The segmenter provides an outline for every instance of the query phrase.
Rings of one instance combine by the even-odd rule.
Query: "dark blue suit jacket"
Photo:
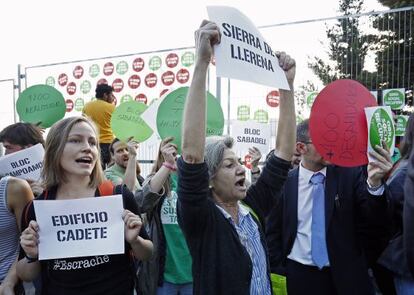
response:
[[[365,295],[373,293],[368,275],[366,259],[360,237],[363,233],[360,229],[361,224],[365,231],[371,226],[376,227],[383,224],[387,211],[387,202],[385,196],[374,196],[368,193],[366,181],[361,168],[347,168],[328,165],[325,186],[325,202],[326,238],[331,271],[334,284],[339,294],[358,294]],[[284,266],[287,258],[291,251],[296,237],[298,224],[298,184],[299,168],[290,171],[279,202],[275,207],[268,220],[267,235],[272,272],[284,274],[285,270]]]

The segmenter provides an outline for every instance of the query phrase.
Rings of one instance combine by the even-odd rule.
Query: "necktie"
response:
[[[321,173],[316,173],[311,177],[310,181],[313,185],[312,193],[311,194],[313,201],[312,215],[311,236],[311,250],[312,258],[316,266],[321,269],[329,262],[326,243],[325,216],[325,199],[324,184],[325,176]]]

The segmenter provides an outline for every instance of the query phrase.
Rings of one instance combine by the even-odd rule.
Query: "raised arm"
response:
[[[131,140],[127,142],[129,156],[127,166],[125,172],[124,180],[123,182],[128,188],[131,192],[135,192],[135,188],[137,181],[138,183],[137,176],[137,172],[136,174],[137,166],[136,159],[137,155],[138,143],[132,140]]]
[[[294,81],[296,69],[295,60],[283,52],[277,54],[280,66],[284,71],[290,87],[290,90],[280,90],[280,94],[279,119],[277,127],[277,135],[276,140],[275,155],[280,158],[291,162],[296,141],[296,120],[294,98]]]
[[[182,156],[185,162],[190,163],[202,163],[204,160],[204,151],[206,127],[206,83],[207,71],[213,52],[213,46],[220,42],[220,34],[218,26],[211,22],[204,20],[201,25],[200,29],[196,31],[195,35],[196,45],[196,62],[192,80],[185,104],[183,119],[182,152]]]

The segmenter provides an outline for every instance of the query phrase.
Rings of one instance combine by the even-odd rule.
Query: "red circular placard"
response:
[[[58,84],[63,87],[64,86],[67,84],[68,80],[68,76],[64,73],[63,73],[59,75],[58,80]]]
[[[244,160],[244,166],[249,169],[253,168],[252,167],[251,162],[251,156],[252,155],[249,154],[245,155]]]
[[[84,71],[83,67],[78,65],[78,67],[77,65],[73,71],[73,76],[77,79],[81,78],[83,76],[84,72]]]
[[[113,90],[113,91],[117,93],[121,92],[124,86],[124,83],[122,79],[118,78],[114,80],[112,84]]]
[[[147,99],[146,95],[141,93],[142,94],[138,94],[135,98],[135,101],[141,102],[145,104],[147,104]]]
[[[104,84],[108,84],[108,82],[105,78],[101,78],[97,83],[97,85]]]
[[[273,90],[267,94],[266,99],[267,104],[271,107],[278,107],[280,103],[280,96],[279,91],[275,90]]]
[[[190,75],[188,70],[186,69],[181,69],[177,72],[176,77],[178,82],[183,84],[187,82],[188,82]]]
[[[72,111],[74,107],[74,103],[73,100],[69,99],[66,99],[66,112],[70,112]]]
[[[165,86],[169,86],[174,83],[175,79],[175,76],[173,72],[172,71],[168,71],[164,73],[163,73],[161,77],[162,82]]]
[[[133,61],[133,65],[132,67],[134,71],[139,72],[143,70],[145,63],[143,59],[138,57],[139,58],[137,58]]]
[[[157,82],[157,76],[153,73],[148,73],[150,74],[146,75],[145,79],[145,83],[147,87],[152,88],[156,86]]]
[[[128,80],[128,84],[131,89],[135,89],[139,87],[141,82],[140,76],[135,74],[135,75],[130,76],[130,78]]]
[[[344,79],[335,81],[326,86],[317,96],[311,110],[310,121],[310,133],[313,144],[322,157],[330,162],[340,166],[351,167],[368,164],[367,153],[367,140],[368,134],[364,108],[378,105],[369,91],[361,84],[353,80]]]
[[[74,82],[70,82],[67,86],[67,93],[70,95],[72,95],[76,93],[76,83]]]
[[[168,54],[165,60],[166,65],[170,68],[175,68],[173,67],[177,66],[179,59],[178,55],[174,53],[169,53],[171,54]]]
[[[109,62],[105,63],[103,70],[104,75],[108,76],[112,75],[112,74],[114,71],[114,66],[112,62]]]

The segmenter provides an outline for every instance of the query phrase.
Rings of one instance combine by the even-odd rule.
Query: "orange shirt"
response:
[[[97,99],[87,103],[84,107],[82,113],[94,121],[98,128],[99,134],[99,143],[111,143],[114,137],[112,130],[110,126],[111,117],[115,107],[114,105],[103,100]]]

